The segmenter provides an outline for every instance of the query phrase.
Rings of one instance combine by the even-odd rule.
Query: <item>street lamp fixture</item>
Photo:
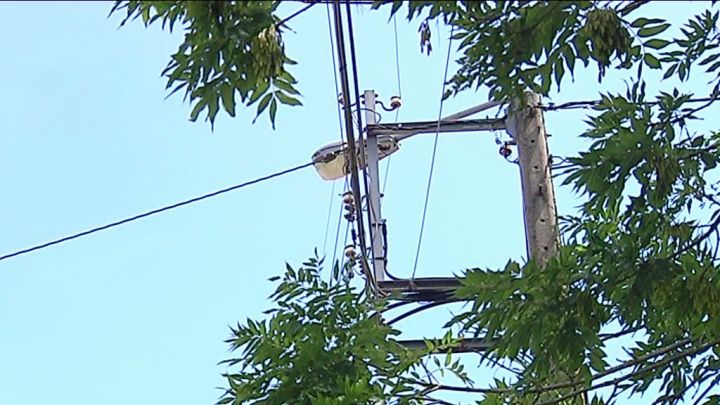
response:
[[[349,154],[346,142],[337,142],[324,146],[312,155],[312,159],[314,166],[322,179],[330,181],[339,179],[349,174],[350,170]],[[379,135],[377,139],[378,156],[380,160],[399,150],[399,144],[392,135]],[[367,162],[367,140],[362,150],[366,153],[363,160],[358,156],[357,162]],[[361,148],[356,147],[356,150],[359,156]],[[366,167],[359,167],[360,171]]]

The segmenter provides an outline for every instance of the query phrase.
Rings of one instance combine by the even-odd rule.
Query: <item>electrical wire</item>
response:
[[[399,56],[399,48],[398,33],[397,26],[396,15],[393,15],[394,32],[395,54],[396,73],[398,96],[402,98],[401,73],[400,69]],[[399,113],[399,109],[395,113],[398,114]],[[397,115],[396,116],[397,121]]]
[[[453,299],[449,299],[447,300],[443,300],[433,301],[426,304],[421,305],[406,312],[402,314],[397,316],[389,321],[385,322],[389,327],[400,321],[413,315],[431,308],[456,302],[458,301]]]
[[[26,254],[75,239],[105,230],[167,211],[197,202],[235,190],[259,183],[294,172],[307,167],[313,164],[313,162],[309,162],[304,164],[239,184],[176,203],[146,212],[101,226],[58,239],[42,244],[0,256],[0,261]]]
[[[343,106],[345,118],[345,124],[347,141],[350,164],[350,188],[356,201],[361,201],[357,160],[357,155],[355,149],[355,141],[353,132],[352,117],[352,111],[346,102]],[[338,50],[337,54],[338,58],[338,69],[340,73],[342,90],[343,94],[349,94],[349,80],[347,72],[347,63],[345,51],[344,36],[340,6],[336,1],[333,6],[335,25],[336,42]],[[376,284],[373,275],[368,266],[365,254],[366,249],[363,220],[361,215],[357,215],[358,232],[360,237],[360,245],[362,254],[361,261],[362,269],[366,276],[366,281],[373,289],[377,295],[377,290],[374,288]]]
[[[353,75],[353,84],[355,96],[355,103],[357,110],[358,142],[361,148],[360,157],[361,167],[365,168],[363,173],[367,173],[366,152],[366,144],[363,138],[364,130],[362,120],[361,111],[366,109],[362,108],[359,81],[359,71],[357,62],[354,33],[354,29],[352,19],[352,11],[349,3],[346,3],[346,17],[348,25],[348,37],[350,49],[351,63]],[[375,216],[371,213],[372,209],[368,198],[367,220],[368,226],[368,232],[370,240],[373,245],[376,237],[372,217]],[[366,198],[370,195],[369,190],[369,185],[367,176],[363,176],[363,180]],[[364,246],[363,251],[362,259],[367,267],[366,260],[368,256],[368,248]],[[360,223],[364,222],[362,210],[360,208],[358,218]],[[373,271],[375,271],[375,253],[373,248],[371,253],[373,261]],[[361,241],[364,241],[365,235],[361,229],[357,229],[360,234]],[[369,276],[374,278],[374,273],[371,273],[368,268]],[[377,280],[373,280],[374,285]],[[376,295],[379,293],[375,290]],[[373,113],[378,114],[374,110]]]
[[[355,94],[355,102],[357,106],[357,120],[358,130],[361,135],[358,142],[363,145],[362,135],[364,131],[360,114],[361,111],[368,111],[376,115],[378,125],[382,117],[377,111],[373,111],[366,108],[360,108],[360,102],[359,79],[356,57],[354,34],[351,15],[351,11],[348,4],[346,8],[348,22],[349,40],[353,73],[353,78]],[[370,240],[374,247],[375,238],[380,237],[374,228],[378,224],[374,224],[373,219],[378,217],[371,200],[367,197],[368,229]],[[363,175],[366,196],[369,196],[369,181],[366,169],[364,177]],[[390,278],[397,280],[398,278],[394,276],[385,269],[384,273]],[[374,249],[371,249],[371,254],[373,261],[374,268],[376,259]],[[387,252],[385,252],[385,258],[383,258],[386,262]]]
[[[342,249],[344,250],[347,245],[348,245],[348,241],[349,231],[351,227],[351,221],[347,221],[344,234]]]
[[[339,239],[341,223],[343,217],[342,214],[343,210],[341,206],[339,209],[337,225],[335,237],[335,241],[334,245],[333,252],[332,266],[334,266],[336,261],[337,255],[336,257],[338,247],[338,243]],[[347,176],[345,179],[343,190],[343,195],[347,191],[348,185]],[[347,235],[347,230],[346,233]]]
[[[394,36],[395,50],[395,55],[396,75],[398,96],[402,99],[401,71],[400,67],[399,56],[399,48],[398,33],[397,26],[396,15],[393,15]],[[381,190],[381,194],[384,194],[387,184],[389,174],[392,155],[390,155],[387,160],[385,167],[385,171],[383,183]],[[395,123],[397,123],[399,116],[400,108],[397,108],[395,115]]]
[[[366,144],[363,139],[364,131],[361,111],[363,110],[360,98],[359,79],[359,73],[356,55],[354,33],[354,29],[352,21],[352,11],[349,3],[345,3],[346,7],[346,16],[348,27],[348,40],[350,48],[351,65],[353,76],[353,85],[355,96],[355,103],[357,111],[356,117],[356,121],[358,132],[358,144],[360,148],[360,167],[367,168],[366,157]],[[374,233],[371,214],[369,209],[367,218],[369,238],[374,242]],[[363,180],[365,196],[370,196],[367,176],[363,176]],[[361,210],[358,217],[362,217],[362,212]],[[373,251],[373,260],[375,259]]]
[[[330,3],[326,4],[326,9],[330,46],[333,76],[334,78],[335,97],[340,93],[338,81],[337,68],[334,56],[336,49],[333,37],[331,16],[330,11]],[[323,256],[326,256],[325,243],[327,242],[329,221],[333,203],[336,196],[334,195],[336,183],[334,181],[331,193],[331,200],[329,204],[328,216],[326,226],[325,241],[323,249]],[[340,208],[338,216],[338,223],[335,237],[335,241],[332,264],[334,266],[336,258],[337,242],[338,242],[340,227],[340,222],[342,219],[342,208]],[[339,139],[342,144],[343,141],[342,112],[338,103],[334,103],[336,106],[339,130]],[[343,195],[347,190],[348,182],[346,177],[343,189]]]
[[[582,109],[591,108],[601,104],[603,100],[585,100],[583,101],[571,101],[559,104],[551,103],[539,106],[543,111],[554,111],[576,109]],[[687,103],[707,102],[719,99],[716,97],[704,97],[702,98],[694,98],[684,101]],[[650,102],[635,103],[639,105],[656,105],[660,103],[656,101],[648,101]]]
[[[275,24],[276,27],[282,26],[297,16],[303,13],[309,9],[317,3],[310,3],[308,5],[276,23]]]
[[[439,135],[439,131],[442,117],[442,113],[445,97],[445,93],[449,64],[453,41],[454,27],[453,27],[450,34],[444,72],[437,124],[432,153],[428,180],[427,184],[423,211],[416,253],[411,280],[414,280],[417,268],[422,241],[425,223],[430,192],[433,174]]]
[[[329,231],[330,222],[333,204],[333,202],[335,199],[335,191],[336,183],[333,181],[332,187],[330,195],[330,200],[326,220],[325,233],[323,245],[322,256],[325,257],[326,253],[327,242]]]

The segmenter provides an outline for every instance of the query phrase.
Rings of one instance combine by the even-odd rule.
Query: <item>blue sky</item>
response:
[[[119,17],[106,18],[111,3],[0,2],[0,78],[0,194],[0,255],[307,162],[316,148],[338,139],[339,129],[325,6],[317,6],[293,20],[286,42],[290,55],[300,63],[293,72],[299,80],[305,107],[280,110],[275,132],[264,117],[251,126],[254,111],[242,111],[237,118],[219,117],[213,132],[205,122],[188,122],[189,108],[178,95],[167,99],[161,72],[180,37],[135,23],[118,30]],[[266,279],[283,271],[285,261],[298,264],[322,247],[332,184],[321,180],[311,167],[290,175],[117,228],[0,263],[0,404],[19,405],[49,402],[61,405],[151,403],[212,404],[217,398],[223,369],[215,364],[227,357],[228,324],[262,314],[273,286]],[[492,133],[442,135],[440,139],[418,276],[448,276],[469,267],[499,268],[510,258],[522,261],[524,246],[518,169],[499,157]],[[406,141],[392,159],[383,206],[389,234],[389,269],[398,276],[412,273],[433,138],[425,134]],[[434,27],[433,54],[420,55],[416,22],[398,20],[403,105],[399,121],[436,120],[448,39]],[[384,101],[397,92],[393,27],[385,14],[354,8],[361,88],[374,88]],[[583,146],[576,136],[583,131],[583,111],[547,113],[552,154],[570,155]],[[597,98],[594,69],[565,83],[555,102]],[[448,313],[446,309],[399,324],[409,336],[431,336]],[[685,19],[702,5],[668,2],[649,11],[665,18]],[[484,91],[447,100],[443,108],[447,114],[487,101]],[[578,201],[567,189],[559,189],[557,198],[561,213],[571,211]],[[339,197],[335,197],[328,247],[334,240]],[[622,91],[621,75],[614,76],[604,88]],[[290,3],[282,9],[289,14],[300,6]],[[385,113],[382,122],[392,122],[395,114]]]

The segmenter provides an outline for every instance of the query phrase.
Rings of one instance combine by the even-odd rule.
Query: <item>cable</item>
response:
[[[325,233],[323,245],[323,252],[322,256],[325,257],[326,253],[327,240],[329,232],[330,221],[332,208],[333,206],[333,202],[335,198],[335,191],[336,183],[333,181],[332,187],[330,195],[330,201],[326,221]]]
[[[547,105],[538,106],[544,111],[553,111],[575,109],[581,109],[594,107],[602,103],[602,100],[587,100],[583,101],[572,101],[559,104],[550,103]],[[689,99],[685,103],[707,102],[716,100],[718,97],[705,97]],[[656,101],[648,101],[650,102],[634,103],[640,105],[656,105],[660,103]]]
[[[349,3],[346,3],[346,15],[348,28],[351,62],[353,74],[353,84],[355,95],[355,102],[357,110],[358,142],[361,149],[360,157],[361,165],[364,169],[364,173],[367,174],[367,162],[365,162],[366,154],[366,143],[363,139],[364,130],[362,120],[361,111],[368,109],[362,107],[360,98],[359,79],[359,72],[357,62],[355,45],[354,30],[352,22],[352,12]],[[368,197],[370,195],[369,191],[368,176],[364,174],[363,179],[366,199],[368,207],[367,213],[368,233],[372,246],[376,238],[373,221],[373,217],[378,217],[372,212],[373,208]],[[375,253],[373,248],[371,254],[373,261],[373,271],[375,271]],[[367,250],[364,251],[363,258],[368,256]],[[362,210],[360,210],[358,217],[363,217]],[[371,112],[378,115],[381,117],[376,111]],[[365,235],[360,235],[363,240]]]
[[[398,34],[396,18],[396,15],[393,15],[394,32],[395,52],[396,74],[398,94],[399,97],[402,98],[401,75],[400,71],[399,56]],[[396,111],[396,115],[399,113],[399,109]],[[395,119],[397,120],[397,115]]]
[[[350,188],[356,201],[361,201],[358,175],[357,156],[355,149],[355,141],[353,133],[352,112],[348,103],[343,104],[345,117],[345,124],[347,141],[350,164],[350,173],[351,181]],[[333,5],[335,24],[336,43],[338,48],[338,68],[340,72],[342,90],[343,94],[349,94],[349,81],[347,71],[347,64],[345,51],[344,38],[340,6],[336,1]],[[363,253],[361,263],[362,269],[366,276],[368,284],[375,290],[375,281],[372,273],[368,267],[365,254],[366,248],[363,222],[362,215],[357,215],[358,232],[360,235],[360,246]]]
[[[310,4],[285,18],[275,23],[275,26],[278,27],[288,22],[292,19],[308,10],[309,9],[317,3],[310,3]]]
[[[335,97],[340,94],[340,91],[338,82],[337,65],[334,56],[336,48],[332,33],[332,25],[330,13],[330,4],[328,3],[326,7],[327,14],[328,30],[331,48],[331,58],[332,62],[333,72],[335,91]],[[342,113],[339,104],[336,103],[338,118],[340,142],[343,142]]]
[[[6,260],[11,258],[39,250],[101,231],[131,222],[186,205],[187,205],[225,193],[252,185],[300,170],[313,164],[313,162],[309,162],[304,164],[259,178],[203,195],[137,215],[88,230],[49,242],[0,256],[0,261]]]
[[[396,15],[393,15],[394,34],[395,50],[396,77],[397,81],[397,87],[398,95],[402,100],[401,72],[400,69],[399,57],[398,32],[397,28]],[[388,177],[390,169],[390,165],[392,157],[392,155],[390,155],[387,160],[385,167],[385,171],[381,194],[384,194],[387,184]],[[399,115],[400,109],[398,108],[395,115],[395,123],[397,123]]]
[[[346,222],[346,226],[343,241],[343,247],[342,245],[343,251],[345,248],[348,244],[348,239],[349,231],[351,227],[351,221]]]
[[[360,166],[367,171],[366,154],[366,143],[363,139],[364,130],[361,111],[363,110],[360,98],[358,71],[355,46],[354,31],[352,20],[352,11],[349,3],[345,3],[346,7],[346,17],[348,25],[348,37],[350,48],[351,65],[353,74],[353,86],[355,94],[355,102],[357,113],[358,144],[360,148]],[[368,210],[367,222],[370,241],[374,241],[374,233],[371,214],[370,210]],[[363,180],[365,196],[370,196],[367,176],[363,176]],[[362,211],[359,211],[359,217],[362,217]],[[373,251],[373,260],[375,259]],[[361,237],[364,238],[364,233]]]
[[[332,266],[336,265],[335,264],[339,237],[342,218],[343,218],[342,213],[342,208],[339,209],[338,218],[334,247],[333,252]],[[348,184],[347,177],[345,179],[343,190],[343,195],[347,190]]]
[[[417,247],[411,280],[414,280],[416,272],[422,241],[426,217],[429,198],[437,148],[439,136],[439,131],[441,123],[442,113],[445,96],[445,91],[451,51],[452,47],[454,27],[451,30],[445,66],[440,103],[439,108],[438,118],[432,153],[429,175],[427,185],[423,211]]]
[[[450,299],[446,300],[433,301],[431,302],[412,309],[402,314],[397,316],[391,320],[386,322],[387,326],[391,326],[401,320],[418,313],[431,308],[447,304],[453,303],[458,301],[454,299]]]
[[[334,80],[335,92],[334,99],[340,92],[338,83],[337,68],[334,56],[335,54],[335,45],[332,33],[332,25],[330,11],[330,6],[329,2],[326,6],[328,30],[330,45],[332,68]],[[326,250],[325,247],[327,242],[329,222],[333,203],[335,197],[334,192],[336,184],[337,183],[333,182],[326,226],[325,241],[323,247],[323,258],[326,254]],[[340,227],[340,222],[342,219],[342,208],[340,208],[338,216],[338,223],[335,238],[332,265],[334,266],[336,258],[336,253]],[[338,103],[334,103],[336,107],[338,119],[339,131],[339,139],[342,144],[343,138],[342,112]],[[343,187],[343,195],[347,190],[347,177]]]

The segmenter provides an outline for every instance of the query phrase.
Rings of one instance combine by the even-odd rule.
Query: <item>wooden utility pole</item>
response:
[[[507,130],[517,143],[522,191],[524,220],[526,239],[526,246],[528,258],[534,260],[540,267],[544,267],[550,259],[557,253],[559,242],[557,223],[557,215],[551,171],[551,165],[543,114],[540,106],[540,95],[528,92],[525,100],[518,100],[511,105],[506,124]]]

